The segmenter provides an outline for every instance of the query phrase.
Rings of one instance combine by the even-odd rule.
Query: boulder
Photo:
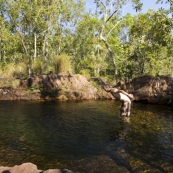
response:
[[[0,167],[0,173],[37,173],[41,172],[37,169],[37,166],[31,163],[24,163],[21,165],[16,165],[13,167]]]
[[[58,169],[50,169],[45,171],[41,170],[38,170],[36,165],[32,163],[24,163],[21,165],[16,165],[13,167],[0,167],[0,173],[74,173],[70,170],[66,169],[62,170]]]
[[[56,74],[50,73],[52,74],[33,77],[32,77],[22,80],[20,80],[20,83],[18,87],[14,88],[10,86],[5,86],[7,87],[0,88],[0,100],[37,100],[41,99],[48,100],[52,99],[61,100],[81,100],[98,99],[111,98],[111,95],[103,90],[99,85],[95,85],[95,86],[83,76],[78,74],[70,75],[66,75]]]
[[[118,88],[127,91],[128,93],[132,93],[134,96],[136,101],[144,101],[150,103],[160,104],[169,105],[173,105],[173,79],[169,77],[163,76],[159,76],[155,77],[151,75],[144,75],[146,76],[142,76],[138,77],[126,82],[120,82],[115,86]]]
[[[2,87],[0,85],[0,100],[41,100],[39,99],[48,100],[81,100],[102,99],[115,99],[111,94],[106,92],[102,87],[105,83],[99,78],[92,78],[89,80],[83,76],[79,74],[70,75],[66,74],[60,75],[62,74],[56,74],[50,73],[52,74],[32,77],[26,79],[20,80],[20,84],[16,87],[12,87],[9,83],[9,87],[7,84]],[[126,91],[133,94],[135,98],[135,101],[144,101],[150,103],[169,105],[173,105],[173,79],[169,77],[163,76],[159,76],[155,77],[151,75],[144,75],[146,76],[141,76],[128,81],[119,82],[115,87]],[[15,78],[13,82],[11,79],[11,83],[18,83]],[[0,79],[0,84],[2,84],[4,80]]]

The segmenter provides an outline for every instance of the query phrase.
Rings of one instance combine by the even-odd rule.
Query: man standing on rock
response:
[[[120,115],[124,117],[128,117],[130,116],[131,102],[133,99],[134,101],[134,96],[132,94],[128,94],[128,93],[122,90],[120,90],[116,88],[111,87],[107,84],[103,86],[105,90],[106,91],[111,93],[114,97],[115,98],[121,101],[122,103],[120,114]]]

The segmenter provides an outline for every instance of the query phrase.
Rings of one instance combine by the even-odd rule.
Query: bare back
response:
[[[119,91],[117,88],[111,88],[110,91],[111,93],[115,98],[121,100],[119,101],[127,102],[131,103],[131,101],[128,96],[127,96],[124,94],[120,92]]]
[[[128,102],[131,103],[131,100],[128,98],[130,97],[128,97],[124,94],[120,93],[116,92],[118,93],[113,93],[111,92],[112,95],[117,99],[124,102]]]

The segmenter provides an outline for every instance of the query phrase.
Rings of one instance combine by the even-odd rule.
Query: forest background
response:
[[[132,0],[132,6],[138,13],[133,16],[130,14],[122,15],[129,0],[95,0],[95,11],[89,11],[85,9],[86,0],[4,0],[0,0],[0,77],[14,78],[23,78],[35,75],[47,74],[51,71],[55,73],[78,73],[88,77],[102,77],[109,81],[128,80],[145,74],[158,75],[164,75],[173,77],[173,47],[172,22],[173,6],[172,0],[158,0],[157,3],[166,3],[170,8],[166,9],[162,8],[155,10],[151,9],[144,13],[141,12],[142,4],[139,0]]]

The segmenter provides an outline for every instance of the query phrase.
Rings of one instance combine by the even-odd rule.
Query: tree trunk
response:
[[[44,36],[43,49],[42,48],[43,53],[43,57],[46,59],[47,59],[48,51],[48,38],[46,37],[48,37],[46,33]]]
[[[110,32],[109,31],[107,36],[105,40],[105,37],[103,37],[103,32],[107,22],[110,20],[117,11],[116,9],[108,18],[107,15],[107,9],[105,6],[106,12],[106,14],[104,18],[104,22],[102,24],[100,34],[99,33],[100,38],[104,43],[109,53],[113,64],[114,72],[114,76],[115,84],[118,80],[117,73],[117,69],[116,65],[115,56],[108,43],[107,39],[112,30]]]
[[[28,57],[28,52],[22,35],[19,31],[19,33],[23,47],[25,51],[25,53]]]
[[[45,51],[46,55],[45,53],[45,59],[47,59],[48,53],[48,49],[49,51],[48,46],[48,36],[46,36],[46,38],[45,47],[46,45],[45,49],[46,47]]]
[[[59,56],[61,52],[61,48],[59,44],[58,49],[57,55],[58,54]]]
[[[34,31],[34,61],[36,59],[37,55],[37,35]]]
[[[2,59],[2,39],[0,37],[0,62]]]
[[[116,83],[118,81],[117,74],[117,69],[116,65],[115,56],[109,45],[107,41],[102,35],[101,33],[100,37],[101,39],[104,43],[109,53],[113,64],[114,72],[114,77]]]
[[[28,57],[28,62],[27,66],[28,70],[27,68],[28,72],[29,77],[31,77],[32,72],[31,68],[31,64],[30,55],[28,53],[24,40],[22,34],[19,32],[20,37],[22,42],[22,44],[24,48],[27,59]]]

